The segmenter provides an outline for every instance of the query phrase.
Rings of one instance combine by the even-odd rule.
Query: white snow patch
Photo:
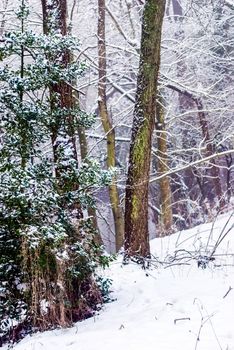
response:
[[[231,214],[227,214],[220,217],[214,224],[207,224],[160,239],[154,239],[151,243],[152,252],[155,257],[155,265],[148,270],[144,270],[134,264],[123,266],[120,257],[104,274],[113,279],[113,297],[116,301],[104,305],[103,309],[94,317],[78,323],[73,328],[39,333],[25,339],[15,346],[15,350],[111,350],[118,350],[122,349],[133,350],[222,350],[234,350],[234,290],[229,288],[234,288],[234,228],[231,229],[218,248],[214,256],[216,260],[209,262],[206,269],[198,268],[196,260],[187,260],[188,265],[177,265],[186,261],[186,251],[192,251],[195,257],[200,248],[202,254],[210,254],[221,232],[226,232],[234,223],[234,216],[230,219],[228,225],[224,227]],[[166,268],[167,264],[162,265],[158,261],[176,262],[170,260],[176,250],[181,250],[176,254],[180,258],[175,265]]]

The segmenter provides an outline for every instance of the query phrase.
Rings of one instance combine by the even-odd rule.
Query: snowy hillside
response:
[[[149,270],[143,270],[134,263],[123,266],[120,258],[112,264],[110,269],[104,274],[113,279],[112,296],[116,301],[104,305],[103,309],[94,317],[76,324],[73,328],[37,334],[26,338],[15,346],[15,350],[110,350],[117,350],[121,349],[132,350],[219,350],[234,350],[234,279],[234,215],[229,213],[221,216],[212,224],[207,224],[161,239],[156,239],[151,242],[154,262]],[[206,264],[206,256],[210,256],[217,241],[221,241],[213,255],[214,260],[208,262],[207,269],[198,268],[198,262]]]

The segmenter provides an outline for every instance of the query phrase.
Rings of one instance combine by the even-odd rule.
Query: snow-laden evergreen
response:
[[[63,65],[61,58],[64,52],[70,53],[76,49],[78,44],[77,40],[70,36],[62,36],[59,32],[51,31],[48,35],[36,34],[27,29],[28,8],[23,1],[17,15],[19,30],[6,33],[1,41],[0,52],[1,63],[0,74],[0,209],[0,335],[5,339],[19,336],[22,328],[27,331],[29,326],[44,329],[56,326],[70,325],[72,321],[91,315],[97,303],[102,303],[102,294],[93,277],[95,267],[100,264],[105,265],[109,262],[95,242],[95,231],[88,218],[84,219],[83,210],[94,204],[90,194],[91,190],[109,183],[111,176],[110,172],[102,171],[97,161],[88,159],[80,165],[74,155],[70,141],[72,124],[74,140],[76,135],[76,128],[80,125],[88,127],[93,123],[94,117],[82,112],[77,104],[68,107],[60,105],[62,96],[55,88],[62,85],[70,86],[83,71],[83,65],[76,62]],[[56,145],[56,155],[52,150]]]

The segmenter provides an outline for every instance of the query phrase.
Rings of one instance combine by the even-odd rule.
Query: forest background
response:
[[[54,218],[66,211],[68,223],[84,222],[82,233],[95,227],[95,244],[103,243],[106,250],[111,253],[119,251],[124,242],[127,251],[132,242],[129,238],[128,224],[131,217],[141,222],[145,216],[147,222],[146,235],[139,227],[139,235],[134,231],[136,247],[129,255],[148,257],[148,250],[141,251],[144,242],[153,237],[160,237],[212,220],[218,213],[229,210],[232,205],[234,128],[233,113],[233,2],[228,0],[202,1],[162,1],[163,28],[156,39],[161,51],[160,74],[155,73],[158,88],[155,103],[156,112],[152,130],[152,143],[147,148],[150,153],[150,171],[145,173],[139,161],[147,153],[129,159],[129,147],[134,144],[135,131],[142,121],[136,118],[136,102],[141,90],[138,67],[144,58],[141,31],[144,1],[130,0],[108,1],[40,1],[19,2],[20,12],[16,13],[16,2],[5,0],[0,3],[0,31],[3,68],[1,74],[2,91],[6,90],[6,83],[19,95],[19,110],[27,94],[41,100],[43,92],[51,98],[42,107],[49,106],[51,110],[62,109],[76,110],[78,118],[71,119],[68,112],[63,114],[64,123],[54,128],[56,117],[52,112],[48,123],[48,110],[38,125],[26,126],[27,133],[18,135],[18,146],[25,140],[25,148],[12,156],[14,160],[19,156],[33,165],[32,158],[50,162],[57,182],[55,192],[60,197],[59,204],[54,199],[54,184],[49,184],[52,197],[48,198],[47,188],[41,188],[40,196],[48,199],[43,205],[44,214],[53,205],[50,220],[51,235],[57,239],[67,233],[63,226],[55,226]],[[5,69],[10,67],[24,79],[22,69],[35,58],[31,53],[39,47],[32,42],[15,42],[10,48],[5,46],[7,33],[19,30],[23,34],[29,31],[56,39],[58,33],[64,37],[72,35],[69,43],[51,42],[47,46],[40,41],[44,57],[51,63],[51,67],[63,70],[54,82],[48,72],[48,81],[39,80],[39,62],[35,60],[38,71],[32,71],[39,84],[22,91]],[[138,183],[136,190],[143,205],[127,215],[124,208],[130,194],[127,190],[136,184],[129,185],[128,163],[141,172],[149,191],[147,211]],[[59,324],[70,324],[62,300],[73,293],[73,287],[66,286],[64,294],[60,292],[60,299],[50,319],[42,322],[45,329],[59,317]],[[41,312],[41,302],[54,299],[54,290],[39,300],[34,300],[51,280],[39,282],[40,288],[30,297],[33,302],[33,314],[36,320]],[[61,258],[64,250],[64,236],[56,248],[60,255],[60,263],[55,259],[57,281],[67,283],[64,273],[66,267]],[[2,117],[2,140],[8,129],[14,137],[24,124],[18,118],[19,123],[13,132]],[[100,254],[96,250],[91,254],[92,238],[86,245],[87,261],[93,262],[93,254],[98,261]],[[17,221],[17,233],[25,231],[30,238],[36,223],[30,222],[30,230],[22,229],[22,222]],[[69,319],[82,318],[88,309],[73,307],[79,313]],[[31,255],[23,240],[21,246],[27,258],[24,264],[31,265],[28,259]],[[34,266],[28,282],[35,286],[35,275],[38,271]],[[1,103],[15,113],[3,93]],[[38,254],[38,263],[41,269],[41,254],[44,249],[41,245]],[[47,251],[46,258],[49,265],[55,260]],[[10,207],[6,192],[2,197],[2,202]],[[71,235],[69,244],[76,244],[77,236]],[[3,163],[9,161],[4,150],[2,154]],[[70,159],[74,160],[78,173],[70,165]],[[93,271],[93,267],[84,274],[86,279]],[[22,160],[20,166],[23,172],[27,167]],[[42,270],[43,278],[36,276],[38,281],[44,278],[44,264]],[[68,259],[75,260],[73,250]],[[64,195],[64,188],[66,195],[65,204],[61,199]],[[26,62],[22,63],[22,49]],[[7,169],[2,167],[2,177]],[[28,149],[35,149],[33,156]],[[39,237],[45,239],[41,230]],[[29,12],[24,10],[29,4]],[[80,43],[73,42],[77,37]],[[41,56],[38,50],[35,56]],[[6,187],[2,179],[1,186]],[[70,94],[71,100],[65,99]],[[68,192],[74,196],[67,197]],[[48,57],[53,49],[52,57]],[[132,207],[135,202],[131,198]]]

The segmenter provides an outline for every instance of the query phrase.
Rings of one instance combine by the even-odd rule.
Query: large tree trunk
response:
[[[130,257],[139,256],[146,257],[150,255],[148,224],[148,197],[149,177],[151,154],[151,147],[152,133],[155,125],[156,103],[158,76],[160,61],[160,53],[162,25],[165,8],[165,0],[147,0],[145,4],[143,16],[140,62],[138,76],[135,106],[131,142],[130,149],[128,173],[126,187],[125,233],[125,257]]]
[[[106,134],[107,140],[107,167],[110,169],[116,167],[115,140],[115,132],[112,121],[108,113],[106,98],[106,54],[105,31],[105,0],[98,0],[98,11],[99,15],[98,20],[98,45],[99,67],[98,101],[100,117],[102,122],[103,128]],[[122,210],[120,204],[119,196],[116,182],[117,178],[114,176],[111,183],[109,187],[109,193],[111,206],[114,220],[116,240],[116,252],[121,248],[123,244],[124,230],[124,220]]]

